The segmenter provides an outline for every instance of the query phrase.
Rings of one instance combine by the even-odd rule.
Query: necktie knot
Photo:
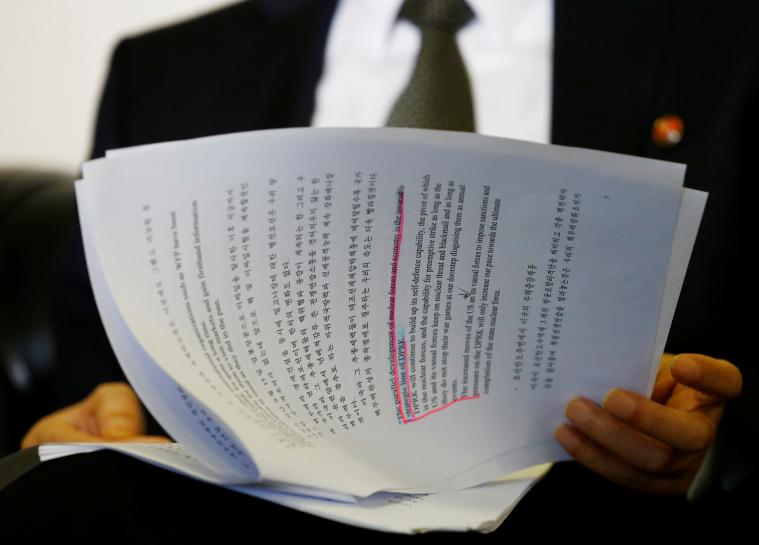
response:
[[[437,29],[455,33],[471,21],[475,15],[465,0],[405,0],[398,14],[398,19],[405,19],[422,29]]]
[[[421,43],[414,70],[407,86],[398,98],[386,121],[388,126],[424,128],[446,130],[475,131],[472,95],[467,71],[456,41],[456,32],[475,16],[465,0],[405,0],[398,15],[399,19],[406,19],[417,25],[421,32]]]

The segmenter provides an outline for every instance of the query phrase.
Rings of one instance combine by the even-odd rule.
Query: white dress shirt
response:
[[[548,143],[550,136],[550,120],[553,8],[552,0],[467,0],[477,17],[457,33],[457,40],[470,77],[475,108],[475,122],[478,133]],[[340,0],[328,36],[323,76],[318,87],[315,113],[312,122],[314,126],[353,126],[376,127],[384,124],[395,101],[407,84],[413,69],[420,44],[420,31],[414,24],[395,20],[403,0]]]

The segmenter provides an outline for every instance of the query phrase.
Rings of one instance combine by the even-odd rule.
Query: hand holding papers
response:
[[[522,468],[568,457],[552,437],[567,400],[578,394],[598,400],[614,386],[650,394],[706,195],[682,189],[683,166],[605,153],[525,143],[469,134],[403,129],[292,129],[239,134],[123,150],[86,165],[77,193],[89,270],[106,330],[128,378],[159,422],[220,483],[235,486],[256,482],[278,483],[362,498],[378,493],[453,494]]]

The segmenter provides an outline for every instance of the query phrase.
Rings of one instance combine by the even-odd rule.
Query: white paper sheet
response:
[[[379,493],[359,500],[352,496],[326,491],[316,491],[304,487],[271,484],[225,485],[228,489],[325,518],[371,529],[402,533],[417,533],[434,530],[462,531],[473,530],[484,532],[494,531],[508,516],[521,498],[549,470],[549,464],[527,469],[475,488],[436,494]],[[104,449],[116,451],[206,482],[216,483],[216,475],[212,474],[179,444],[96,443],[43,444],[39,449],[40,461],[45,462],[66,456],[89,453]]]
[[[92,238],[117,313],[148,357],[238,440],[264,477],[363,496],[385,489],[421,490],[472,470],[481,483],[500,475],[503,467],[567,458],[551,438],[567,399],[576,394],[599,400],[611,386],[645,391],[658,358],[657,330],[667,319],[662,304],[681,198],[682,166],[609,154],[453,133],[406,130],[318,130],[308,129],[239,134],[118,153],[85,166],[85,181],[76,187],[81,210],[86,207]],[[306,320],[285,336],[276,324],[287,312],[282,282],[285,260],[296,273],[298,227],[310,222],[296,219],[298,190],[319,215],[305,248],[322,258],[329,237],[329,274],[308,298]],[[362,189],[357,215],[363,228],[372,219],[372,248],[357,268],[369,268],[369,315],[352,323],[348,285],[352,200],[356,188]],[[325,338],[321,309],[329,306],[332,332],[327,373],[301,380],[277,365],[298,349],[301,361],[317,330]],[[362,331],[365,322],[378,416],[365,406],[353,372],[363,366],[350,363],[352,325]],[[235,349],[246,345],[238,316],[256,310],[261,348],[254,356],[259,364],[270,355],[263,375]],[[519,322],[530,268],[535,270],[533,294],[553,285],[549,304],[530,299],[527,324]],[[250,228],[249,267],[231,261],[232,246],[240,248],[243,228]],[[536,342],[542,313],[550,330],[560,320],[559,346]],[[325,402],[299,399],[306,383],[319,396],[336,397],[334,415],[325,422]],[[422,291],[442,294],[429,305],[426,347],[422,341]],[[570,256],[548,281],[553,231],[558,229],[558,260]],[[520,328],[526,324],[527,359],[516,365]],[[234,288],[239,269],[250,270],[250,287]],[[272,216],[276,216],[277,257],[268,245]],[[564,300],[557,300],[562,268],[568,268]],[[142,363],[121,360],[131,381]],[[442,189],[438,218],[433,219],[435,185]],[[419,226],[426,175],[426,224]],[[462,212],[459,246],[454,240],[457,211]],[[430,281],[413,278],[416,259]],[[377,190],[371,203],[365,198],[374,174]],[[433,333],[437,336],[437,368],[431,363]],[[448,234],[444,240],[442,216],[449,205]],[[183,285],[176,273],[178,261],[187,272]],[[274,315],[272,292],[284,309]],[[558,350],[553,365],[548,366],[548,349]],[[272,273],[280,275],[273,289],[266,283]],[[331,206],[325,206],[327,189],[333,190]],[[248,211],[242,220],[243,187]],[[321,383],[331,394],[315,390]],[[188,300],[194,314],[184,313]]]

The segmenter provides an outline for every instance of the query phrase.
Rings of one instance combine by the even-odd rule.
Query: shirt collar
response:
[[[525,20],[525,16],[533,12],[536,7],[534,0],[466,0],[475,15],[474,19],[465,27],[461,30],[462,34],[477,33],[482,40],[492,45],[519,39],[520,29]],[[372,18],[377,28],[382,30],[374,35],[376,42],[371,45],[376,48],[387,48],[394,38],[399,27],[411,24],[397,21],[397,14],[404,0],[360,0],[360,5],[372,4],[374,12]]]
[[[403,3],[403,0],[379,0],[379,2],[372,0],[370,2],[381,4],[382,13],[376,14],[382,19],[376,19],[378,26],[385,28],[385,35],[391,35],[397,26],[397,15]],[[468,27],[488,20],[488,12],[493,12],[497,7],[499,3],[508,0],[466,0],[475,15],[474,19],[466,26]],[[431,2],[436,0],[427,0]]]
[[[339,49],[348,48],[360,56],[371,58],[382,58],[397,46],[399,38],[402,43],[412,28],[410,23],[397,20],[397,15],[404,0],[340,0],[338,10],[346,19],[355,21],[362,27],[360,31],[362,38],[361,43],[353,43],[333,44]],[[467,33],[476,32],[492,43],[503,40],[515,22],[515,14],[527,8],[533,0],[467,0],[476,17],[460,32]]]

